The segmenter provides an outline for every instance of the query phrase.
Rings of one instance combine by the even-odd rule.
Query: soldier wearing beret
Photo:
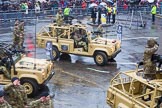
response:
[[[20,82],[19,78],[15,77],[14,77],[11,79],[12,83],[5,86],[4,89],[5,92],[8,93],[9,97],[9,104],[12,105],[13,108],[25,108],[25,106],[27,103],[27,95],[25,89],[20,83]]]
[[[30,108],[54,108],[53,103],[50,96],[48,92],[43,92],[38,100],[30,102],[29,107]]]
[[[1,90],[0,93],[0,108],[12,108],[10,104],[5,100],[4,99],[4,91]]]

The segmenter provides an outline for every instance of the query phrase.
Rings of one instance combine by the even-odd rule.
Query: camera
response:
[[[153,53],[151,61],[152,60],[154,62],[159,63],[158,68],[160,69],[162,62],[162,55],[154,54]]]

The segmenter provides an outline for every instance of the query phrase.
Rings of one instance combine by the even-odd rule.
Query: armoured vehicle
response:
[[[31,97],[35,96],[38,92],[38,90],[45,86],[52,77],[53,77],[54,73],[54,64],[50,61],[48,61],[44,59],[37,59],[24,56],[26,55],[20,51],[14,50],[12,46],[7,44],[1,43],[0,46],[1,63],[0,66],[5,66],[7,70],[11,73],[11,78],[13,77],[17,77],[19,78],[21,83],[25,88],[29,97]],[[11,83],[11,79],[7,78],[4,74],[2,70],[0,70],[0,84],[6,84]]]
[[[100,66],[106,65],[108,61],[114,59],[116,56],[121,50],[121,44],[119,40],[102,38],[103,37],[97,36],[99,35],[93,36],[92,34],[87,28],[85,25],[79,24],[68,25],[62,26],[58,26],[54,23],[43,27],[42,28],[37,34],[37,43],[38,47],[45,48],[48,41],[51,41],[52,43],[52,51],[54,60],[58,59],[60,55],[60,53],[73,54],[77,55],[93,57],[96,64]],[[80,41],[84,42],[84,45],[78,45],[77,39],[73,38],[78,34],[81,39]],[[85,44],[87,48],[86,50],[85,48]]]
[[[121,72],[119,73],[111,80],[110,85],[107,91],[107,97],[106,99],[108,104],[113,108],[161,108],[159,107],[158,107],[162,98],[162,75],[161,70],[158,69],[156,76],[156,79],[152,80],[148,80],[143,78],[143,70],[142,68],[138,68],[139,66],[138,67],[137,65],[137,69],[128,71],[126,72]]]

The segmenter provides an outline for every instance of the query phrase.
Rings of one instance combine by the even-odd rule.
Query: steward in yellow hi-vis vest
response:
[[[156,22],[155,21],[155,17],[157,8],[156,5],[153,5],[151,10],[152,18],[152,23]]]
[[[65,23],[68,23],[70,12],[71,9],[70,9],[68,5],[64,10],[64,19]]]
[[[110,20],[112,12],[112,7],[109,5],[107,8],[107,23],[110,23]]]
[[[112,21],[113,19],[112,23],[114,24],[115,22],[116,10],[115,4],[114,6],[113,4],[112,13]]]

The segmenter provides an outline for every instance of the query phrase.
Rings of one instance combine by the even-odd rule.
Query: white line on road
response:
[[[136,37],[134,38],[124,38],[121,40],[127,40],[140,39],[147,39],[151,38],[158,39],[160,37]]]
[[[86,69],[91,70],[102,73],[111,73],[108,71],[103,71],[92,68],[88,68]]]

